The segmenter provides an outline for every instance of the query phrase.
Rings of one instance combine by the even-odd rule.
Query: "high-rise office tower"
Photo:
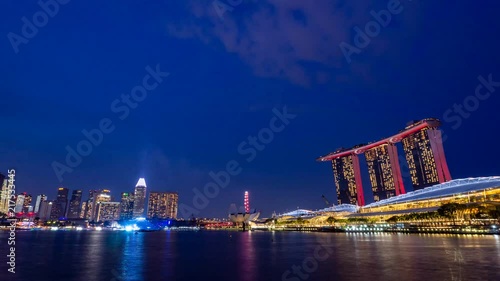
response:
[[[53,203],[53,202],[45,200],[40,203],[38,218],[39,216],[40,220],[45,221],[49,220],[51,218],[51,214]]]
[[[25,213],[33,211],[33,207],[31,206],[32,200],[32,196],[30,195],[25,192],[23,193],[25,198],[24,197],[23,208],[23,212],[25,212]]]
[[[68,202],[68,197],[69,189],[67,188],[62,187],[58,188],[57,196],[52,205],[52,208],[50,218],[56,220],[61,218],[66,217],[66,214]]]
[[[87,205],[87,201],[83,202],[82,203],[81,210],[79,216],[79,218],[85,219],[86,217]]]
[[[444,149],[442,143],[441,133],[438,128],[441,123],[437,120],[427,120],[427,126],[402,139],[403,147],[408,165],[414,190],[420,189],[452,180],[451,179],[444,153]],[[410,129],[415,125],[411,125],[406,128]]]
[[[93,212],[94,202],[94,195],[100,192],[98,191],[100,190],[91,190],[93,189],[89,190],[89,196],[86,202],[84,210],[81,211],[85,213],[84,214],[82,218],[91,220]],[[82,208],[83,210],[83,205]]]
[[[178,196],[178,192],[150,192],[149,196],[148,205],[147,217],[151,219],[153,218],[164,219],[177,219]]]
[[[338,158],[332,160],[332,164],[337,195],[338,204],[343,204],[364,205],[364,197],[362,189],[362,185],[360,176],[359,159],[357,155],[350,155]]]
[[[144,178],[140,178],[137,183],[135,188],[134,195],[134,205],[133,218],[145,216],[144,215],[145,208],[146,194],[147,190],[146,183]]]
[[[71,199],[69,205],[68,218],[78,218],[80,217],[81,207],[82,194],[82,190],[73,190],[72,193]]]
[[[43,194],[41,194],[37,196],[36,199],[34,210],[35,213],[39,213],[40,207],[40,206],[42,202],[47,200],[47,196]]]
[[[92,213],[91,220],[92,220],[96,221],[98,216],[98,203],[103,202],[110,202],[111,200],[111,191],[106,189],[102,189],[97,192],[94,192],[93,195],[94,195],[92,209]]]
[[[120,214],[120,219],[125,220],[129,220],[133,218],[133,213],[134,201],[133,194],[126,192],[122,193],[121,193]]]
[[[95,221],[109,221],[118,220],[120,217],[120,202],[97,202],[96,205],[97,206],[96,217]]]
[[[25,198],[25,194],[21,193],[16,196],[14,212],[16,213],[23,212],[24,202]]]
[[[8,188],[8,184],[7,177],[1,173],[0,174],[0,212],[3,213],[7,214],[8,212],[8,204],[10,196]]]

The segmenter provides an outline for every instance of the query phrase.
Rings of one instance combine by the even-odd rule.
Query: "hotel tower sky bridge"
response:
[[[418,190],[423,188],[450,181],[451,179],[443,148],[441,132],[438,127],[442,124],[438,119],[430,118],[412,123],[395,135],[375,142],[355,146],[349,149],[340,149],[325,156],[320,157],[316,160],[322,162],[331,161],[333,169],[337,194],[338,204],[349,204],[361,206],[365,206],[365,196],[362,183],[360,164],[360,155],[364,154],[368,168],[369,177],[375,202],[406,193],[399,161],[397,144],[402,143],[406,161],[414,190]]]

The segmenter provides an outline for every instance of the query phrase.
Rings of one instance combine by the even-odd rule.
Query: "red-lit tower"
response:
[[[249,198],[249,194],[248,191],[245,191],[244,196],[244,204],[245,212],[248,213],[250,212]]]

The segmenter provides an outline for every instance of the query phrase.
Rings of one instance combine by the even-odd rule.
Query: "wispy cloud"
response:
[[[187,0],[185,4],[185,12],[190,15],[189,19],[167,24],[170,35],[182,38],[196,38],[207,44],[216,46],[220,43],[226,51],[237,54],[242,60],[252,67],[256,75],[263,77],[281,78],[303,86],[330,81],[345,81],[346,77],[353,73],[362,78],[369,76],[370,69],[367,63],[355,62],[350,65],[343,63],[344,56],[338,47],[341,41],[352,41],[352,26],[363,25],[371,19],[370,10],[381,8],[388,3],[375,7],[371,1],[356,2],[339,0],[338,1],[324,0],[315,1],[287,0],[244,1],[225,14],[223,21],[213,7],[213,1]],[[364,53],[364,55],[380,55],[389,47],[382,34]],[[409,24],[414,25],[415,10],[402,14],[400,19],[394,24],[394,28],[404,28]]]

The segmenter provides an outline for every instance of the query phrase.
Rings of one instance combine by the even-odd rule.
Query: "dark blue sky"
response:
[[[439,3],[432,1],[400,1],[401,12],[392,16],[388,25],[347,62],[339,46],[343,41],[354,46],[355,26],[363,28],[373,19],[369,11],[387,9],[388,1],[355,1],[287,1],[277,0],[245,1],[219,17],[212,1],[72,1],[62,6],[35,34],[18,45],[17,55],[10,41],[13,35],[22,36],[23,16],[32,22],[33,16],[43,9],[34,1],[9,1],[2,3],[0,32],[0,87],[1,99],[0,170],[5,174],[8,168],[17,168],[17,191],[35,194],[44,193],[53,199],[59,186],[77,189],[109,188],[117,198],[120,192],[132,190],[139,177],[145,177],[150,190],[179,192],[181,202],[192,206],[193,188],[201,189],[210,181],[209,172],[223,170],[228,161],[237,160],[242,170],[199,215],[225,217],[230,203],[243,204],[243,192],[249,189],[252,207],[262,210],[264,216],[291,209],[324,207],[322,193],[333,202],[335,196],[331,164],[315,162],[315,158],[338,148],[379,139],[397,132],[411,120],[432,117],[443,119],[443,129],[448,137],[444,145],[453,178],[500,175],[498,160],[500,86],[469,115],[458,118],[452,106],[472,100],[480,76],[500,82],[499,4],[495,1]],[[95,129],[103,118],[111,119],[115,128],[71,173],[65,173],[61,184],[51,166],[54,161],[65,163],[66,146],[75,147],[84,137],[81,131]],[[285,107],[296,116],[249,164],[238,152],[238,145],[268,126],[273,114],[272,109]],[[154,68],[159,64],[162,71],[171,73],[122,121],[110,108],[112,102],[142,83],[148,65]]]

